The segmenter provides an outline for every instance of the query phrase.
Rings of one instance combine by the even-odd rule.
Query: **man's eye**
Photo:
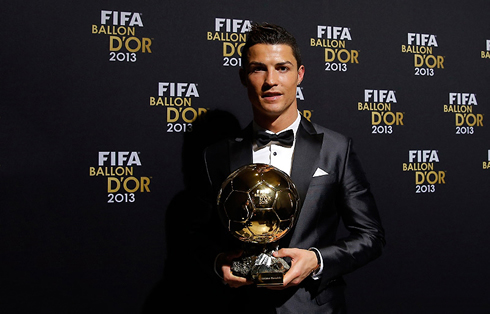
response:
[[[284,72],[288,71],[290,69],[288,67],[284,66],[282,67],[281,68],[280,66],[279,71]]]

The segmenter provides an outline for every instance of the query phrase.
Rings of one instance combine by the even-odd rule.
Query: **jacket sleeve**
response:
[[[336,206],[340,217],[349,233],[347,237],[339,239],[332,245],[320,248],[324,264],[320,289],[325,287],[336,278],[353,271],[380,256],[385,243],[384,232],[374,198],[370,191],[369,185],[359,160],[352,148],[352,143],[349,139],[344,158],[339,158],[342,162],[339,166],[339,188],[336,194]]]
[[[225,162],[222,157],[223,154],[222,149],[216,149],[217,145],[213,147],[207,147],[202,155],[203,160],[199,175],[200,179],[193,194],[199,205],[200,214],[194,218],[192,232],[194,241],[195,249],[198,255],[202,267],[214,278],[219,278],[215,275],[214,268],[215,258],[221,253],[233,250],[237,248],[236,244],[226,230],[221,222],[216,205],[218,192],[222,182],[228,174],[221,171],[217,164]]]

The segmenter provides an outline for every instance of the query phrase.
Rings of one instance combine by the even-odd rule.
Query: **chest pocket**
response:
[[[334,184],[336,181],[336,174],[332,172],[326,175],[316,176],[318,177],[313,177],[310,182],[310,187],[320,185],[325,185]]]

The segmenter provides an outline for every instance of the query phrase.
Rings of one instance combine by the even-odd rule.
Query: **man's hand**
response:
[[[308,250],[293,248],[284,248],[272,254],[276,257],[291,257],[291,267],[284,277],[283,286],[279,287],[274,287],[270,289],[282,289],[298,285],[306,278],[318,267],[318,261],[315,252]]]
[[[247,280],[246,278],[233,275],[231,270],[232,260],[237,258],[241,256],[243,252],[239,252],[225,253],[220,254],[217,261],[217,268],[221,269],[223,275],[223,279],[226,284],[233,288],[237,288],[242,286],[247,285],[253,284],[253,281]]]

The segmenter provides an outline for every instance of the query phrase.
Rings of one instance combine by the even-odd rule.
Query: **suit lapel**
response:
[[[299,126],[296,137],[296,141],[292,166],[291,177],[292,180],[295,184],[300,196],[300,208],[301,208],[305,199],[310,182],[319,163],[319,159],[321,148],[322,148],[323,134],[318,134],[311,123],[302,116],[300,126]]]

